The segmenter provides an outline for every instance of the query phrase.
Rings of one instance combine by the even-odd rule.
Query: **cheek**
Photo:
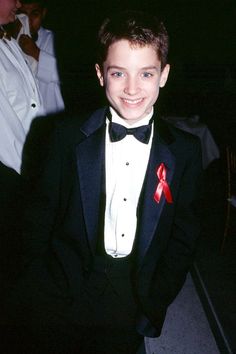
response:
[[[106,84],[105,82],[107,92],[112,93],[114,93],[120,90],[120,85],[116,82],[108,80],[107,79]]]
[[[153,83],[149,86],[148,91],[150,96],[153,97],[157,97],[159,93],[159,82],[154,82],[156,83]]]
[[[9,7],[3,9],[3,14],[4,16],[8,16],[8,17],[12,16],[12,12],[13,8],[12,7],[8,8]]]
[[[38,30],[40,27],[40,20],[38,19],[34,19],[32,20],[31,21],[31,27],[34,31],[38,31]]]

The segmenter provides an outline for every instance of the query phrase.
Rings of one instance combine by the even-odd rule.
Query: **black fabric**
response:
[[[25,281],[24,287],[25,292],[14,301],[18,302],[18,319],[8,333],[8,346],[11,354],[23,352],[27,354],[51,353],[64,354],[70,353],[91,354],[97,353],[108,354],[135,354],[143,340],[143,336],[139,335],[135,329],[135,321],[137,308],[130,281],[130,270],[132,266],[131,257],[115,259],[109,256],[95,256],[92,269],[84,277],[80,295],[74,301],[60,289],[48,278],[47,269],[42,273],[43,265],[38,265],[38,272],[34,270],[35,282],[30,275]]]
[[[101,191],[100,203],[99,212],[99,219],[98,230],[97,239],[96,250],[95,250],[97,255],[102,256],[104,256],[106,252],[105,253],[104,236],[104,232],[105,212],[106,199],[105,174],[105,162],[104,160],[102,168]]]
[[[0,27],[0,39],[3,39],[1,38],[11,40],[11,36],[1,25]]]
[[[25,205],[25,200],[26,186],[22,177],[15,171],[0,162],[0,282],[1,286],[0,297],[0,312],[2,315],[2,307],[4,307],[5,301],[5,297],[7,297],[8,292],[18,275],[21,269],[22,259],[22,218]]]

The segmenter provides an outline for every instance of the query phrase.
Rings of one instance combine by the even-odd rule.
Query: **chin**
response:
[[[124,114],[121,115],[124,119],[132,121],[137,121],[141,119],[147,115],[145,112],[140,113],[140,112],[125,113],[124,111]]]
[[[12,23],[16,20],[16,16],[14,15],[12,15],[5,24]]]

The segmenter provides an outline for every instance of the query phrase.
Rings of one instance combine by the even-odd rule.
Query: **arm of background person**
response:
[[[20,121],[12,107],[6,94],[0,85],[0,123],[1,127],[0,132],[0,159],[3,164],[14,169],[16,172],[20,173],[21,166],[22,152],[23,146],[25,139],[25,132],[23,127]]]

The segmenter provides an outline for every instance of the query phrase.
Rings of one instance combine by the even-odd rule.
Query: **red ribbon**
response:
[[[165,163],[161,163],[159,167],[157,169],[156,173],[159,180],[154,196],[154,200],[158,203],[160,202],[162,191],[168,203],[173,203],[173,201],[170,189],[168,184],[166,180],[166,168],[164,164]]]

